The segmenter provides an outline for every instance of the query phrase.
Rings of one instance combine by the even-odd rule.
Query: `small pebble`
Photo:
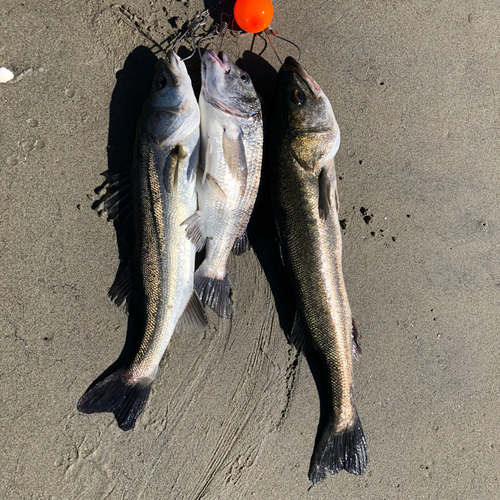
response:
[[[8,82],[14,78],[14,74],[11,71],[4,67],[0,67],[0,83],[4,83]]]
[[[29,141],[23,141],[21,144],[22,149],[26,151],[29,151],[33,149],[34,147],[34,143],[35,142],[27,140]]]

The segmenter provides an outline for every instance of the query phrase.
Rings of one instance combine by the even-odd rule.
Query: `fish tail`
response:
[[[365,438],[359,418],[356,411],[354,420],[351,426],[341,431],[337,431],[333,422],[331,421],[326,425],[319,440],[316,444],[314,452],[311,461],[309,472],[309,479],[315,484],[324,480],[327,472],[334,474],[344,469],[348,472],[358,476],[365,472],[368,460]]]
[[[199,296],[203,304],[207,305],[222,318],[232,318],[231,289],[227,274],[221,279],[211,276],[203,263],[194,274],[194,287]]]
[[[119,369],[102,380],[87,390],[85,394],[81,397],[77,405],[78,410],[83,413],[113,412],[120,428],[126,431],[133,428],[146,403],[149,396],[153,380],[148,379],[147,382],[140,380],[135,380],[130,376],[130,372],[124,369]]]

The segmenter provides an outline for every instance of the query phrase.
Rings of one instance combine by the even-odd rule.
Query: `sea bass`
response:
[[[142,327],[142,341],[132,361],[89,389],[79,401],[78,408],[83,413],[113,412],[121,429],[126,430],[132,429],[146,402],[161,359],[174,332],[193,326],[205,326],[206,320],[202,305],[193,287],[195,246],[187,237],[182,223],[196,211],[196,170],[199,158],[199,109],[185,64],[173,51],[169,51],[166,60],[161,59],[157,65],[150,95],[144,106],[137,130],[132,171],[132,197],[135,227],[135,256],[121,278],[114,281],[116,289],[109,292],[117,297],[133,287],[128,278],[133,278],[138,297]]]
[[[203,172],[197,185],[199,204],[199,211],[186,222],[188,235],[200,250],[206,244],[206,257],[195,273],[195,287],[202,301],[222,317],[231,318],[230,286],[226,270],[226,263],[231,250],[238,255],[250,248],[246,231],[256,198],[260,180],[263,142],[263,124],[260,100],[247,73],[236,66],[223,51],[218,58],[214,51],[209,50],[202,56],[202,86],[199,102],[201,114],[201,137],[200,156]]]
[[[270,154],[273,204],[285,266],[293,286],[297,309],[291,337],[311,343],[317,352],[329,395],[329,414],[325,426],[320,432],[311,460],[309,478],[314,484],[326,478],[327,471],[333,474],[343,469],[356,475],[364,473],[367,463],[366,441],[353,400],[352,357],[359,347],[343,278],[341,262],[342,245],[338,211],[338,200],[334,158],[340,144],[340,132],[329,101],[318,85],[293,58],[288,57],[279,72],[273,120],[271,125]]]

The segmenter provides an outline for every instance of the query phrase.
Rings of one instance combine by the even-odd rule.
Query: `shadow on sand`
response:
[[[108,141],[107,151],[108,155],[108,167],[107,174],[111,176],[120,175],[128,175],[131,169],[136,130],[136,126],[144,103],[148,96],[156,64],[158,59],[148,47],[140,46],[131,52],[125,61],[122,69],[116,73],[116,84],[111,97],[110,107]],[[133,313],[131,308],[128,322],[126,340],[121,353],[116,361],[109,367],[88,387],[87,391],[121,366],[133,355],[140,340],[140,319],[138,313]],[[124,223],[119,218],[113,221],[116,232],[120,263],[116,277],[120,275],[127,262],[131,259],[134,242],[133,226],[130,222]],[[101,194],[106,181],[94,191]],[[92,205],[93,210],[99,207],[100,199]],[[118,211],[124,208],[121,204],[128,204],[119,200]]]

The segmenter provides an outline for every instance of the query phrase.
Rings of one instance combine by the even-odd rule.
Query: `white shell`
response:
[[[0,67],[0,83],[5,83],[13,79],[14,75],[11,71],[4,67]]]

